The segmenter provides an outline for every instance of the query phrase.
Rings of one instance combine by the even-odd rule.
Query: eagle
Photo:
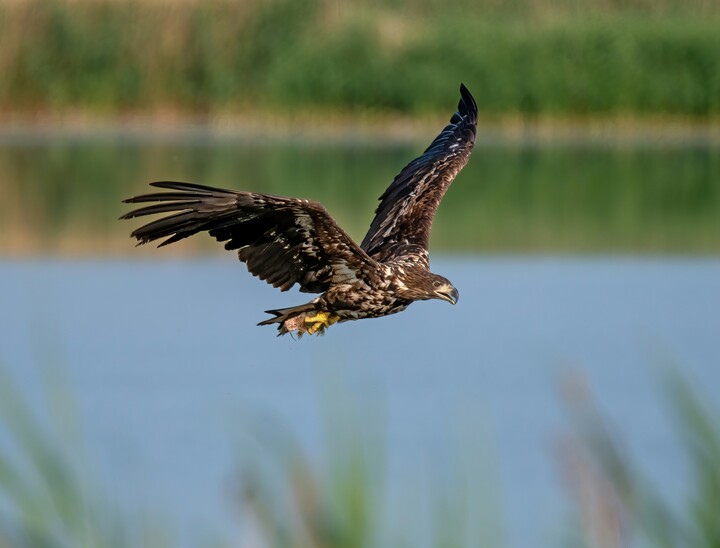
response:
[[[268,311],[272,316],[257,325],[277,325],[278,334],[323,334],[330,325],[346,321],[385,316],[405,310],[413,301],[440,299],[456,305],[459,293],[449,280],[429,270],[428,244],[431,225],[440,201],[454,178],[467,162],[475,141],[478,114],[476,102],[467,88],[461,83],[458,108],[444,128],[423,153],[404,167],[381,197],[369,230],[360,246],[338,225],[322,204],[316,201],[225,189],[184,182],[160,181],[149,184],[163,190],[126,199],[123,203],[150,204],[131,211],[120,218],[125,219],[170,213],[131,232],[138,245],[163,239],[158,248],[206,231],[228,250],[235,251],[250,273],[284,292],[298,284],[300,292],[321,294],[306,304]]]

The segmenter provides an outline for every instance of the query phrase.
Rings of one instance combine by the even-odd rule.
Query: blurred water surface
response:
[[[720,386],[720,262],[714,259],[440,257],[433,262],[434,270],[449,277],[460,290],[460,304],[418,303],[396,316],[335,326],[322,338],[276,338],[273,329],[255,327],[266,309],[304,302],[305,294],[281,294],[254,279],[230,256],[215,260],[124,261],[3,260],[0,264],[0,358],[30,394],[37,394],[36,362],[56,362],[70,372],[96,471],[110,493],[132,508],[150,508],[178,523],[185,539],[212,531],[233,532],[239,518],[232,505],[233,461],[248,423],[268,434],[274,424],[261,417],[269,415],[295,432],[312,457],[320,457],[324,445],[323,422],[341,415],[343,394],[367,395],[367,407],[355,429],[377,429],[386,446],[369,447],[385,461],[389,503],[384,512],[395,527],[423,533],[422,510],[428,482],[442,482],[461,465],[480,480],[486,519],[501,529],[507,546],[558,546],[567,510],[553,453],[556,437],[565,424],[555,389],[562,371],[572,366],[588,377],[605,412],[622,427],[625,442],[660,490],[680,498],[687,488],[680,447],[658,398],[658,364],[672,360],[694,382],[707,387]]]

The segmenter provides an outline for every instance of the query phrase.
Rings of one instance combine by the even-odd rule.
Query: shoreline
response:
[[[295,115],[221,114],[202,116],[173,113],[135,113],[111,116],[74,112],[0,115],[0,143],[17,143],[64,139],[83,141],[103,139],[139,142],[179,142],[188,144],[219,141],[235,141],[248,143],[287,142],[296,145],[378,146],[411,144],[422,142],[439,131],[447,122],[444,116],[425,115],[418,117],[396,116],[374,113],[362,113],[355,115],[306,112]],[[720,120],[696,120],[678,117],[641,117],[623,116],[576,118],[549,117],[526,119],[516,116],[482,118],[482,112],[477,142],[478,146],[553,144],[574,146],[607,144],[655,146],[720,145]]]

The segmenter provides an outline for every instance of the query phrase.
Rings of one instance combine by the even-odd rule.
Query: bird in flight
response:
[[[207,232],[230,250],[235,250],[252,274],[284,292],[297,284],[301,292],[321,294],[306,304],[265,312],[274,315],[257,325],[277,324],[278,333],[321,334],[331,325],[345,321],[384,316],[402,311],[416,300],[441,299],[456,305],[459,292],[447,279],[429,271],[428,243],[432,221],[442,197],[457,174],[467,162],[476,138],[477,104],[468,89],[461,83],[458,109],[448,124],[423,153],[404,168],[381,197],[369,230],[361,244],[357,245],[329,214],[323,205],[316,201],[217,188],[191,183],[162,181],[150,184],[164,191],[137,196],[123,201],[132,204],[150,203],[121,216],[125,219],[163,213],[171,213],[133,231],[131,235],[141,244],[163,239],[158,248],[201,232]]]

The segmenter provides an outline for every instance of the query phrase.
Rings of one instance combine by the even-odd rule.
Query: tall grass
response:
[[[686,498],[680,500],[667,494],[665,486],[651,481],[647,473],[648,465],[630,457],[621,438],[622,430],[608,422],[586,390],[576,391],[571,400],[570,415],[576,422],[575,434],[562,449],[560,462],[563,466],[569,483],[569,492],[581,526],[581,539],[572,545],[602,548],[634,546],[650,546],[664,548],[715,548],[720,546],[720,421],[720,413],[678,373],[672,372],[667,376],[669,416],[674,419],[679,443],[684,450],[685,466],[688,476]]]
[[[386,506],[385,439],[377,402],[359,402],[343,393],[325,410],[327,443],[319,459],[310,456],[280,423],[264,420],[260,429],[250,430],[254,451],[246,443],[238,453],[238,492],[244,516],[245,538],[257,548],[368,548],[376,546],[459,548],[465,547],[502,546],[502,541],[471,524],[489,523],[476,503],[478,497],[498,498],[501,494],[487,491],[487,483],[467,483],[468,478],[455,473],[445,474],[446,485],[427,484],[425,493],[431,502],[430,513],[403,528],[385,518],[398,514]],[[618,436],[585,390],[571,389],[570,417],[575,420],[575,431],[560,448],[559,460],[568,480],[568,493],[579,521],[569,546],[605,548],[633,546],[714,548],[720,545],[720,415],[678,375],[671,376],[668,408],[675,420],[686,458],[690,497],[672,501],[647,479],[647,464],[630,458]],[[67,393],[57,391],[57,376],[51,378],[43,398],[29,398],[0,368],[0,546],[12,548],[100,547],[104,548],[138,546],[160,547],[173,545],[138,507],[134,513],[123,512],[93,479],[92,471],[82,451],[83,439]],[[465,471],[479,478],[490,472],[477,459],[467,460],[476,466]],[[465,439],[464,452],[475,440]]]
[[[99,487],[84,447],[84,439],[72,396],[67,390],[65,379],[49,369],[44,370],[44,388],[39,398],[31,398],[18,388],[4,368],[0,367],[0,545],[4,548],[126,548],[130,546],[151,546],[161,548],[171,545],[163,530],[146,519],[142,511],[132,513],[120,508],[112,496]]]
[[[310,0],[143,2],[136,0],[18,0],[0,5],[0,109],[7,111],[86,109],[98,112],[169,109],[204,114],[232,110],[273,112],[370,110],[415,113],[444,111],[459,81],[465,81],[477,95],[485,114],[535,116],[636,115],[677,115],[700,118],[720,115],[720,9],[716,3],[704,1],[640,0],[624,3],[596,0],[577,2],[466,0],[444,3],[414,0],[336,2],[329,0]]]

